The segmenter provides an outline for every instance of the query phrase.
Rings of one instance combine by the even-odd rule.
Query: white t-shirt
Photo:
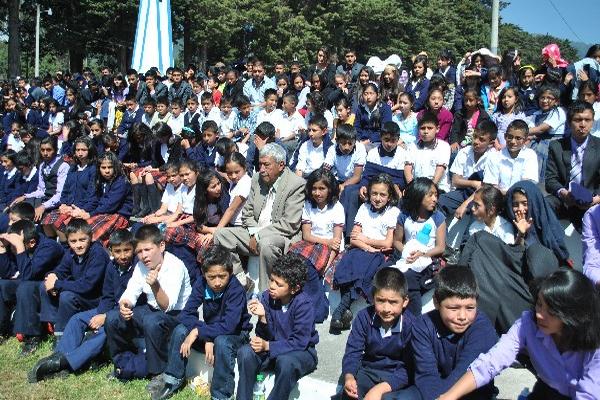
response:
[[[450,169],[451,173],[461,176],[467,180],[473,173],[483,171],[487,162],[497,150],[493,148],[488,149],[476,162],[472,146],[470,145],[459,150]]]
[[[219,112],[219,121],[217,121],[219,129],[220,136],[227,136],[233,129],[233,125],[236,118],[237,114],[233,109],[226,117],[223,112]]]
[[[245,202],[249,195],[251,189],[251,185],[252,179],[246,173],[238,182],[237,184],[231,186],[229,190],[230,200],[230,206],[237,195],[243,198]],[[242,215],[243,203],[235,214],[230,221],[230,224],[234,226],[242,226]]]
[[[182,212],[189,215],[193,215],[194,206],[196,189],[195,184],[191,189],[183,184],[182,183],[181,196]]]
[[[403,212],[399,215],[397,224],[403,226],[404,234],[404,243],[417,238],[417,234],[421,231],[426,224],[430,225],[431,229],[429,233],[429,241],[427,245],[427,249],[431,249],[435,246],[437,230],[441,224],[445,222],[445,217],[443,213],[439,211],[434,211],[428,219],[424,221],[416,221],[408,214]]]
[[[353,176],[355,167],[364,167],[366,161],[367,155],[365,146],[360,142],[356,140],[354,151],[348,155],[339,155],[336,151],[336,145],[332,145],[329,149],[325,158],[324,164],[330,167],[332,172],[338,181],[342,181],[343,182]]]
[[[185,185],[181,184],[176,189],[171,183],[167,183],[161,199],[161,203],[167,204],[167,210],[171,213],[175,213],[177,209],[178,205],[182,203],[182,189]]]
[[[360,225],[362,229],[362,234],[367,237],[374,240],[384,240],[386,237],[389,229],[394,229],[395,227],[400,210],[394,206],[389,206],[381,213],[373,211],[370,203],[365,203],[360,206],[354,221],[355,225]]]
[[[476,221],[471,224],[469,228],[469,236],[483,230],[499,238],[505,243],[510,245],[514,243],[514,231],[513,224],[508,221],[501,216],[497,216],[494,223],[493,227],[490,229],[484,222],[480,221]]]
[[[298,161],[295,169],[303,172],[304,175],[309,174],[323,165],[325,158],[323,147],[323,142],[316,148],[311,140],[306,140],[300,147],[298,154]],[[334,147],[333,145],[330,147]]]
[[[165,312],[183,309],[191,293],[191,289],[189,275],[187,269],[181,260],[169,252],[165,252],[163,262],[160,270],[158,274],[158,281],[169,300],[169,304]],[[146,282],[146,278],[150,270],[146,267],[142,261],[138,261],[135,266],[132,275],[120,300],[127,300],[134,306],[142,293],[146,294],[148,304],[156,309],[160,309],[150,285]]]
[[[283,112],[279,121],[279,126],[275,126],[279,129],[280,139],[286,139],[294,136],[301,130],[305,130],[307,127],[304,118],[298,111],[294,111],[293,115],[288,115],[287,113]]]
[[[437,166],[444,166],[444,172],[440,180],[437,185],[440,190],[447,192],[450,190],[450,186],[448,176],[448,166],[451,152],[450,145],[446,142],[442,140],[436,139],[436,144],[434,148],[424,147],[420,147],[417,143],[413,143],[408,149],[408,157],[407,164],[412,164],[414,178],[421,177],[425,177],[433,179]]]
[[[283,117],[283,111],[280,109],[275,109],[269,113],[265,109],[261,109],[258,113],[256,119],[256,126],[263,122],[268,122],[272,124],[276,129],[281,125],[281,121]]]
[[[177,117],[171,114],[171,118],[168,120],[167,124],[172,130],[173,134],[177,135],[181,135],[181,132],[184,125],[184,113],[180,113]]]
[[[305,201],[302,216],[302,224],[311,224],[311,234],[320,238],[329,239],[333,238],[333,231],[334,227],[343,227],[345,223],[345,215],[343,205],[338,201],[332,206],[327,206],[322,209],[318,207],[313,207],[309,201]],[[343,249],[343,241],[341,246]]]
[[[378,165],[386,167],[392,169],[403,171],[409,156],[406,150],[399,146],[396,149],[395,153],[393,157],[386,156],[382,157],[379,152],[379,148],[381,145],[380,143],[378,146],[370,150],[367,155],[366,161]]]
[[[501,152],[496,152],[485,165],[483,182],[498,186],[499,190],[506,190],[518,181],[525,180],[530,180],[538,184],[538,160],[537,155],[534,150],[527,148],[522,148],[517,157],[513,159],[510,155],[507,148],[503,148]]]

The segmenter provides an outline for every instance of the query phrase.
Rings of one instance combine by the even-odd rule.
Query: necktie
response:
[[[580,146],[575,149],[571,162],[570,179],[571,182],[575,182],[581,184],[582,180],[582,168],[583,150],[583,146]]]

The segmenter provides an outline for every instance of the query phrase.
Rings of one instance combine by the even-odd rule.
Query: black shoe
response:
[[[145,387],[148,392],[152,395],[159,390],[162,389],[165,384],[164,380],[164,376],[163,374],[159,374],[159,375],[154,376],[149,383]]]
[[[351,324],[353,319],[353,315],[352,310],[348,309],[343,312],[341,319],[342,325],[342,330],[347,330],[351,328]]]
[[[65,362],[64,357],[61,353],[53,353],[53,354],[38,361],[32,370],[28,374],[28,381],[33,384],[42,380],[50,375],[58,373],[64,369],[62,366]]]
[[[329,332],[330,334],[337,335],[341,334],[342,326],[342,321],[339,319],[332,319],[330,323],[330,327]]]
[[[164,400],[169,398],[175,394],[183,385],[183,379],[182,381],[179,385],[175,385],[168,383],[164,383],[164,385],[151,395],[151,399],[154,400]]]
[[[4,344],[5,342],[9,340],[10,337],[7,335],[0,335],[0,345]]]
[[[26,337],[24,340],[21,350],[21,356],[28,356],[32,354],[37,350],[41,343],[41,339],[36,336],[32,336],[34,337]]]

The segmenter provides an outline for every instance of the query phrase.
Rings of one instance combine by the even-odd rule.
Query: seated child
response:
[[[367,187],[367,194],[368,202],[362,204],[353,223],[353,227],[350,237],[350,249],[341,253],[334,264],[333,287],[340,289],[341,302],[333,313],[330,328],[333,333],[349,329],[352,320],[351,303],[361,295],[371,300],[371,282],[375,273],[385,260],[384,251],[388,251],[392,248],[395,224],[399,214],[399,210],[396,206],[399,200],[399,196],[395,189],[391,177],[386,174],[379,174],[372,178]]]
[[[198,279],[194,285],[189,299],[178,318],[180,323],[174,330],[169,341],[168,360],[164,373],[156,377],[148,389],[151,393],[162,399],[170,396],[185,385],[185,372],[192,348],[204,353],[207,364],[214,367],[210,393],[213,399],[231,399],[234,395],[234,367],[238,348],[247,343],[252,327],[247,309],[245,291],[233,273],[233,265],[230,253],[223,246],[216,245],[207,250],[202,267],[202,277]],[[203,312],[199,319],[198,310],[201,306]]]
[[[158,114],[156,111],[156,100],[149,96],[145,100],[143,106],[144,113],[141,118],[141,122],[148,126],[151,130],[158,121],[159,123]]]
[[[156,106],[157,122],[160,122],[168,124],[171,118],[171,114],[169,110],[170,106],[168,97],[161,97],[156,100]]]
[[[496,111],[498,106],[501,101],[500,94],[503,89],[510,86],[510,82],[503,79],[504,72],[502,66],[494,65],[488,69],[487,84],[482,85],[481,90],[481,97],[484,108],[489,115],[491,115]]]
[[[201,129],[202,131],[201,142],[192,148],[186,140],[182,141],[182,147],[184,148],[188,158],[196,162],[199,167],[213,169],[215,168],[215,160],[217,153],[215,149],[215,144],[218,138],[218,126],[216,122],[212,120],[207,120],[202,125]]]
[[[509,367],[520,353],[527,353],[536,372],[537,381],[527,399],[548,399],[595,398],[600,391],[600,383],[596,378],[598,374],[598,361],[600,357],[600,298],[592,282],[579,272],[571,269],[560,269],[544,279],[539,285],[535,294],[535,310],[525,311],[494,347],[484,354],[480,354],[470,365],[466,373],[447,391],[437,398],[441,400],[451,400],[458,399],[486,385],[503,370]]]
[[[414,315],[421,315],[421,291],[428,288],[433,274],[434,258],[442,255],[445,248],[446,226],[445,217],[437,208],[438,190],[434,182],[428,178],[420,177],[411,182],[406,188],[402,206],[402,211],[398,218],[394,233],[393,244],[395,251],[392,261],[396,260],[396,266],[405,274],[408,285],[408,294],[410,301],[408,308]]]
[[[125,289],[133,271],[134,259],[134,246],[133,235],[127,230],[123,229],[112,232],[109,242],[109,248],[113,259],[106,268],[101,299],[97,307],[76,314],[70,318],[60,339],[53,353],[48,357],[40,359],[30,372],[28,378],[30,383],[41,381],[50,375],[65,370],[72,372],[77,372],[88,366],[91,361],[102,354],[106,340],[106,334],[104,328],[107,313],[118,307],[118,301]],[[95,332],[90,336],[85,333],[89,331]]]
[[[408,157],[404,171],[406,182],[409,183],[415,178],[420,177],[425,177],[431,179],[438,187],[441,192],[448,192],[450,188],[448,180],[448,167],[450,159],[450,147],[448,143],[436,137],[438,129],[437,116],[429,112],[425,112],[421,117],[418,123],[419,131],[419,140],[408,148]]]
[[[219,129],[219,136],[224,137],[233,138],[233,128],[234,122],[236,118],[237,112],[233,112],[233,98],[226,96],[221,98],[221,101],[219,107],[220,111],[218,123]]]
[[[91,309],[98,306],[102,293],[102,286],[106,267],[110,264],[110,260],[105,250],[98,241],[92,241],[92,227],[85,220],[78,218],[73,218],[67,226],[65,232],[69,249],[64,255],[59,265],[51,272],[46,275],[44,282],[39,285],[39,296],[31,296],[38,298],[41,303],[39,319],[43,322],[47,322],[53,325],[54,336],[61,336],[68,321],[74,314]]]
[[[474,193],[472,205],[472,213],[476,221],[471,224],[469,228],[469,236],[481,231],[485,231],[497,237],[507,244],[514,244],[515,237],[513,223],[508,221],[502,216],[504,207],[505,200],[503,195],[500,190],[493,186],[488,184],[484,184]]]
[[[260,299],[253,299],[248,304],[250,313],[257,316],[256,336],[250,339],[250,343],[239,348],[237,355],[239,378],[236,399],[241,400],[251,400],[257,373],[262,370],[275,370],[275,380],[273,388],[267,400],[287,399],[300,378],[314,371],[317,365],[317,355],[315,347],[320,339],[315,328],[313,305],[303,289],[307,274],[304,262],[298,255],[288,254],[279,257],[272,266],[268,291],[263,292]]]
[[[527,141],[529,129],[526,122],[522,120],[515,120],[509,124],[505,135],[506,141],[506,147],[500,151],[492,154],[488,161],[485,165],[484,172],[483,182],[494,185],[504,193],[514,184],[522,180],[530,180],[538,184],[538,158],[533,150],[525,147],[525,142]]]
[[[412,111],[414,103],[414,98],[411,93],[403,92],[398,96],[398,113],[393,116],[392,121],[398,125],[400,129],[400,139],[405,150],[409,145],[417,141],[418,137],[418,125],[417,114]]]
[[[204,121],[200,121],[201,116],[201,112],[199,109],[199,101],[197,96],[191,96],[187,101],[186,106],[187,104],[187,109],[184,115],[184,126],[189,127],[193,125],[200,125]]]
[[[354,127],[355,115],[352,111],[351,101],[344,95],[335,101],[334,105],[334,109],[336,116],[333,123],[333,134],[332,140],[337,143],[337,131],[340,126],[345,125],[349,125]],[[346,75],[343,74],[344,79],[347,79]]]
[[[302,240],[291,245],[289,252],[298,254],[305,259],[308,270],[308,275],[304,290],[312,300],[315,307],[316,322],[321,323],[328,317],[328,303],[321,280],[321,276],[337,255],[344,247],[343,233],[345,216],[343,208],[338,199],[338,189],[336,181],[332,173],[327,170],[319,169],[314,171],[308,176],[305,190],[306,198],[302,215]]]
[[[514,119],[526,119],[526,115],[523,111],[523,106],[516,87],[506,87],[500,92],[497,107],[497,111],[492,115],[492,119],[498,128],[497,141],[496,148],[500,149],[506,146],[505,134],[508,126]]]
[[[277,105],[278,98],[276,89],[266,89],[264,93],[264,108],[259,111],[256,118],[256,123],[257,125],[263,122],[269,122],[278,128],[284,112],[280,109],[276,109]]]
[[[393,398],[395,394],[409,384],[409,370],[411,332],[415,317],[409,312],[405,312],[408,301],[406,281],[402,273],[394,268],[382,268],[373,277],[373,305],[367,307],[358,312],[348,338],[342,364],[342,374],[344,378],[343,399],[370,398],[384,399]]]
[[[9,196],[15,189],[21,175],[15,165],[15,158],[17,153],[13,150],[7,150],[0,155],[0,160],[2,167],[0,173],[0,210],[5,209],[10,203]]]
[[[325,157],[323,168],[331,171],[336,179],[340,194],[348,186],[356,184],[360,182],[367,155],[364,145],[356,140],[356,131],[353,126],[346,124],[340,124],[336,130],[336,145],[329,148]]]
[[[7,233],[0,234],[0,342],[4,342],[11,334],[10,325],[11,313],[14,305],[14,326],[12,332],[24,335],[22,354],[26,355],[34,352],[40,342],[41,331],[39,320],[39,302],[31,301],[37,297],[38,288],[46,273],[59,263],[63,255],[63,247],[59,244],[38,233],[33,221],[24,219],[15,222],[10,226]],[[22,206],[26,204],[19,204],[12,207]]]
[[[244,95],[239,95],[236,100],[236,104],[238,111],[233,124],[233,136],[231,137],[234,141],[248,143],[250,139],[250,135],[254,133],[255,128],[258,126],[257,122],[257,113],[252,111],[252,105],[249,98]]]
[[[476,88],[468,87],[464,92],[462,99],[462,108],[454,113],[454,117],[451,128],[448,142],[450,143],[452,152],[454,153],[467,146],[474,141],[473,135],[478,126],[485,121],[490,119],[489,115],[481,104],[480,94]]]
[[[176,98],[171,102],[170,111],[171,116],[167,123],[171,128],[171,129],[175,135],[180,136],[182,129],[184,125],[184,115],[183,110],[184,108],[182,100],[180,98]]]
[[[81,218],[87,220],[91,228],[93,241],[99,240],[107,243],[110,235],[114,230],[127,228],[132,209],[132,193],[130,184],[124,175],[122,165],[113,152],[106,152],[99,157],[97,162],[96,179],[95,186],[90,187],[92,192],[83,208],[73,207],[71,218]]]
[[[327,135],[327,121],[324,116],[317,114],[312,117],[308,123],[308,139],[300,145],[297,152],[294,157],[297,161],[296,166],[292,161],[290,167],[294,170],[298,176],[305,177],[312,172],[322,166],[328,150],[333,144]]]
[[[181,202],[182,191],[184,187],[182,184],[183,181],[179,173],[180,164],[176,163],[168,163],[163,167],[166,174],[167,182],[161,198],[161,205],[159,209],[143,218],[142,222],[145,224],[152,224],[164,222],[167,223],[172,222],[171,219],[176,213]]]
[[[478,287],[474,276],[469,268],[461,266],[447,266],[438,273],[434,279],[435,284],[434,299],[435,309],[418,317],[413,325],[411,343],[414,357],[415,375],[415,386],[408,389],[413,391],[423,399],[434,399],[451,387],[467,369],[469,364],[480,354],[487,352],[497,341],[495,329],[483,312],[477,309]],[[492,381],[464,399],[489,399],[494,397],[494,386]]]
[[[476,128],[472,135],[472,145],[467,146],[459,150],[450,168],[453,191],[442,194],[439,199],[439,207],[448,220],[455,216],[461,219],[467,211],[472,199],[473,192],[479,188],[483,179],[483,172],[487,162],[495,151],[492,147],[495,140],[497,130],[495,124],[489,120],[485,119],[478,123]]]
[[[185,244],[195,237],[195,226],[193,225],[194,217],[193,219],[196,191],[196,185],[200,171],[195,163],[189,160],[184,160],[179,165],[179,175],[183,184],[177,199],[178,203],[175,211],[169,218],[166,226],[165,239],[166,243]]]
[[[297,141],[296,141],[300,134],[306,130],[306,123],[303,116],[297,111],[298,99],[294,93],[288,93],[283,96],[283,105],[282,103],[283,113],[278,122],[278,136],[283,144],[289,142],[289,148],[295,148]]]
[[[188,272],[183,262],[165,250],[165,243],[160,231],[155,225],[144,225],[135,234],[135,251],[139,259],[135,265],[132,275],[119,301],[119,312],[113,311],[108,313],[104,326],[106,332],[109,351],[115,365],[115,376],[120,377],[120,355],[134,348],[133,339],[140,335],[144,337],[146,351],[140,362],[147,361],[147,369],[140,366],[140,370],[154,376],[162,373],[166,367],[169,336],[178,323],[177,316],[184,307],[190,295],[191,290]],[[141,304],[140,300],[145,296],[148,304]]]
[[[201,126],[205,121],[212,121],[216,122],[219,120],[219,116],[220,110],[215,104],[211,92],[204,92],[200,97],[200,103],[201,107],[200,116],[199,120]]]
[[[268,122],[264,122],[259,125],[256,128],[253,141],[249,142],[246,159],[248,173],[252,176],[254,172],[259,170],[259,151],[268,143],[278,143],[278,139],[276,139],[276,131],[274,126]]]
[[[224,212],[216,228],[228,226],[242,226],[242,210],[250,192],[251,186],[251,178],[246,171],[246,160],[243,155],[238,152],[234,152],[227,157],[224,161],[225,172],[229,183],[229,206]]]
[[[444,107],[444,96],[443,91],[439,88],[433,88],[428,92],[425,108],[417,114],[417,120],[420,120],[425,113],[430,113],[436,116],[438,120],[438,125],[436,137],[441,140],[447,142],[449,141],[450,130],[453,120],[452,113]]]
[[[373,82],[368,82],[364,87],[362,94],[363,103],[358,107],[354,124],[356,129],[358,138],[363,144],[368,145],[381,142],[380,132],[385,123],[392,121],[392,115],[390,105],[379,100],[379,90],[377,85]]]
[[[20,174],[19,178],[17,180],[13,191],[7,194],[6,203],[10,204],[17,198],[23,195],[23,194],[33,192],[36,188],[38,183],[39,177],[38,169],[33,159],[25,150],[16,154],[14,160],[15,165]]]

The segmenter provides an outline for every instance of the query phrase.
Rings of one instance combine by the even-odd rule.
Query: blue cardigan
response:
[[[100,242],[96,241],[91,244],[87,252],[81,259],[71,250],[65,253],[60,264],[53,271],[58,277],[54,288],[59,291],[70,291],[89,299],[95,299],[101,297],[105,270],[111,262],[107,252],[102,246]]]
[[[90,192],[94,193],[89,197],[84,208],[93,216],[101,214],[119,214],[127,218],[131,216],[133,205],[131,184],[123,175],[116,178],[105,187],[102,193],[97,193],[93,185]]]
[[[204,276],[199,276],[194,285],[190,296],[178,319],[190,332],[193,328],[198,328],[198,339],[205,342],[213,342],[216,337],[223,335],[238,335],[243,331],[250,332],[252,327],[247,309],[245,291],[235,276],[231,276],[229,283],[219,297],[209,288]],[[203,318],[199,319],[198,309],[201,305],[203,309]]]
[[[14,276],[18,271],[19,274],[18,279],[22,281],[41,281],[49,271],[59,263],[64,254],[64,250],[62,246],[54,240],[50,240],[44,236],[40,235],[38,242],[32,251],[28,251],[15,255],[10,252],[0,255],[0,279],[9,279]]]
[[[405,89],[405,91],[411,94],[415,100],[413,107],[413,111],[417,112],[423,109],[425,105],[427,98],[429,90],[429,79],[424,77],[416,83],[410,79]]]
[[[137,260],[134,259],[128,270],[124,271],[121,270],[120,266],[113,261],[106,267],[102,290],[102,296],[97,309],[98,314],[103,314],[117,307],[119,299],[127,287],[128,282],[132,275]]]
[[[89,200],[90,192],[95,185],[96,169],[94,165],[89,165],[83,170],[79,171],[77,165],[73,165],[69,171],[60,198],[60,204],[73,205],[79,208],[83,208],[87,211],[92,211],[85,208],[85,207]]]
[[[392,113],[391,108],[388,104],[379,102],[378,106],[380,115],[379,123],[376,127],[371,116],[369,115],[366,109],[363,105],[359,106],[356,112],[354,125],[356,129],[358,140],[370,140],[372,143],[381,142],[380,134],[380,130],[384,123],[387,122],[392,121]]]
[[[24,176],[20,175],[16,182],[15,186],[11,192],[7,194],[7,201],[11,202],[18,197],[26,193],[30,193],[35,191],[37,187],[39,179],[39,169],[38,169],[30,181],[26,181]]]

